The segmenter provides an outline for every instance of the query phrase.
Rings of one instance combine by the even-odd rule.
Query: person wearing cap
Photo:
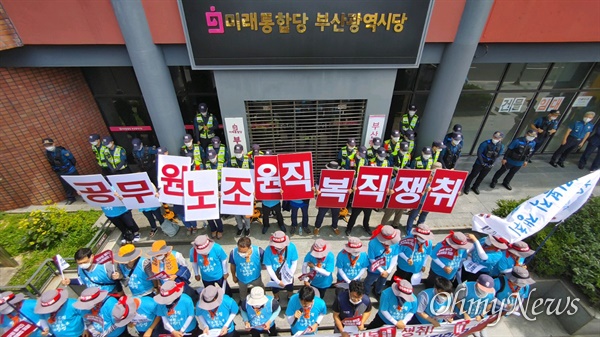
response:
[[[185,284],[184,282],[167,281],[161,286],[160,291],[153,299],[158,304],[156,310],[157,315],[161,317],[163,327],[163,331],[154,330],[156,334],[164,333],[169,334],[174,337],[181,337],[185,335],[190,336],[196,336],[202,332],[198,327],[195,317],[195,306],[191,297],[184,292]]]
[[[353,167],[350,167],[355,170],[355,174],[357,174],[358,170],[361,166],[368,165],[369,165],[369,162],[367,158],[367,148],[364,146],[359,146],[357,150],[351,155],[350,154],[349,158],[352,163]],[[349,169],[350,168],[345,168],[345,169]]]
[[[415,157],[411,163],[410,168],[415,169],[422,169],[429,170],[431,169],[434,162],[436,162],[432,157],[433,152],[432,148],[428,147],[423,147],[422,151],[420,156]]]
[[[217,119],[213,114],[208,112],[207,104],[201,102],[198,106],[198,112],[193,122],[194,124],[194,135],[201,147],[205,150],[211,141],[219,127],[219,123]]]
[[[240,311],[246,330],[249,331],[252,337],[259,337],[266,332],[270,336],[277,336],[278,332],[275,320],[281,311],[281,308],[277,300],[276,300],[271,296],[265,295],[264,289],[260,286],[254,286],[251,290],[249,295],[243,297],[240,305]]]
[[[86,330],[93,336],[99,336],[106,332],[108,337],[116,337],[125,331],[125,327],[122,327],[115,331],[109,333],[108,330],[113,323],[112,318],[112,311],[118,301],[115,297],[108,296],[108,292],[104,291],[97,287],[91,287],[84,290],[73,305],[76,309],[81,310],[84,314],[84,321],[86,326]]]
[[[411,230],[410,234],[399,243],[398,265],[394,276],[407,280],[411,280],[414,274],[423,273],[426,269],[425,265],[430,256],[433,245],[432,242],[433,234],[428,226],[424,224],[419,224]]]
[[[451,135],[450,141],[445,141],[444,145],[447,146],[440,152],[440,161],[445,169],[454,169],[459,158],[462,150],[462,145],[463,137],[461,133],[456,133],[456,132]]]
[[[135,303],[137,308],[135,316],[131,322],[137,332],[137,335],[145,337],[156,336],[153,331],[164,331],[164,327],[162,325],[162,321],[161,317],[157,315],[158,304],[154,301],[153,297],[147,296],[139,298],[134,298]]]
[[[254,165],[254,157],[260,155],[264,155],[264,152],[260,150],[260,145],[258,144],[252,144],[251,149],[252,150],[248,152],[246,156],[250,161],[252,165],[252,168]]]
[[[391,158],[397,155],[400,147],[400,140],[401,134],[399,130],[393,130],[389,139],[384,142],[384,148]]]
[[[367,251],[367,246],[363,244],[359,238],[349,236],[348,241],[344,246],[344,247],[338,254],[336,259],[337,275],[337,282],[351,283],[351,281],[359,281],[366,272],[370,264],[366,251]]]
[[[312,335],[317,334],[318,328],[323,318],[327,313],[326,303],[319,297],[315,297],[315,288],[308,286],[302,286],[297,293],[292,296],[289,301],[286,310],[286,317],[291,328],[292,335],[302,331],[304,331],[303,335]]]
[[[442,156],[441,158],[441,154],[442,150],[447,149],[446,145],[444,145],[442,141],[434,141],[431,148],[432,150],[432,156],[433,162],[441,162]]]
[[[131,173],[131,169],[128,167],[127,160],[126,150],[122,147],[116,144],[111,136],[104,136],[102,139],[102,144],[104,147],[104,157],[109,169],[110,174],[122,174]]]
[[[411,154],[412,150],[411,150],[408,142],[402,141],[400,144],[398,152],[396,156],[391,157],[392,164],[394,167],[395,175],[398,171],[400,169],[410,168],[411,158]]]
[[[430,288],[434,285],[435,277],[442,277],[451,281],[456,285],[458,284],[456,276],[463,259],[466,259],[467,251],[474,244],[470,242],[466,235],[461,232],[456,232],[450,231],[450,234],[447,236],[434,247],[430,255],[432,259],[428,278],[424,281],[427,288]]]
[[[90,248],[85,247],[80,249],[74,254],[74,258],[77,264],[77,273],[79,278],[88,288],[93,287],[99,287],[100,289],[109,293],[119,294],[123,291],[120,283],[112,279],[111,277],[115,270],[114,265],[110,263],[100,264],[94,263],[94,255]],[[65,286],[71,284],[71,279],[64,278],[61,282]]]
[[[295,244],[291,242],[288,236],[283,231],[276,231],[270,238],[269,247],[264,251],[263,262],[272,281],[278,284],[278,287],[272,287],[275,299],[279,300],[278,292],[283,289],[287,291],[289,299],[293,290],[293,276],[297,266],[298,258],[298,252]]]
[[[415,147],[415,140],[416,136],[414,131],[410,130],[405,130],[407,131],[403,132],[403,140],[409,144],[409,148],[408,152],[412,157]]]
[[[200,299],[195,309],[195,314],[198,320],[200,330],[208,336],[210,330],[220,330],[219,336],[232,337],[239,335],[235,329],[234,319],[239,311],[239,306],[231,297],[225,294],[224,290],[217,285],[211,285],[203,289],[200,295]]]
[[[404,132],[408,130],[414,131],[418,128],[420,121],[419,117],[416,113],[417,109],[415,105],[410,105],[407,113],[403,114],[402,117],[400,127],[401,125],[402,132]]]
[[[231,163],[231,167],[236,168],[249,169],[253,169],[254,167],[252,158],[249,156],[244,156],[244,149],[243,145],[237,143],[234,147],[233,156],[232,156],[230,161]]]
[[[413,287],[410,282],[396,277],[392,286],[384,290],[380,299],[379,308],[377,315],[372,322],[368,325],[367,329],[375,329],[385,325],[391,325],[401,330],[404,329],[417,311],[418,305],[417,299],[413,292]]]
[[[530,296],[530,286],[536,282],[530,277],[529,271],[524,266],[515,266],[510,274],[501,275],[494,280],[495,295],[497,300],[495,306],[495,312],[499,312],[503,315],[508,315],[519,310],[520,309],[519,302],[523,302]]]
[[[331,213],[332,221],[331,225],[333,230],[336,235],[339,235],[340,231],[338,227],[339,216],[340,210],[339,208],[330,208],[318,207],[318,211],[315,222],[314,227],[314,235],[319,235],[321,226],[326,215],[328,211]],[[330,161],[325,167],[324,169],[335,170],[341,169],[340,165],[335,161]],[[318,185],[316,187],[316,194],[317,196],[322,193]]]
[[[183,138],[184,145],[180,149],[180,156],[190,157],[192,159],[191,170],[200,170],[204,169],[205,149],[198,144],[194,144],[192,135],[186,134]]]
[[[132,154],[135,161],[138,166],[139,172],[146,172],[153,184],[157,185],[156,158],[157,151],[156,146],[151,147],[146,145],[145,147],[140,138],[133,138],[132,141]]]
[[[591,166],[591,172],[600,169],[600,151],[596,151],[600,147],[600,123],[596,123],[595,128],[591,135],[588,139],[588,143],[578,162],[578,167],[580,170],[585,168],[588,159],[595,151],[597,152],[596,156]]]
[[[216,152],[217,156],[217,162],[225,167],[231,167],[231,161],[230,163],[231,157],[229,151],[225,145],[221,143],[220,137],[216,136],[211,139],[211,143],[207,147],[207,152],[212,149]]]
[[[34,313],[40,316],[40,326],[43,328],[42,335],[46,336],[51,332],[54,336],[67,337],[79,337],[83,335],[85,330],[84,319],[84,312],[74,307],[76,299],[68,298],[68,293],[67,289],[58,288],[46,291],[38,298],[34,309]]]
[[[157,150],[157,154],[160,155],[169,155],[168,150],[166,147],[158,147]]]
[[[492,270],[490,275],[497,277],[502,274],[506,274],[511,272],[515,266],[523,266],[525,263],[525,258],[529,257],[534,254],[534,251],[530,249],[529,245],[526,242],[520,241],[510,244],[508,244],[508,248],[505,254],[503,254],[498,262]]]
[[[54,141],[48,137],[43,140],[43,145],[45,149],[45,155],[52,169],[58,176],[60,182],[66,194],[67,200],[65,205],[69,205],[75,202],[77,193],[75,189],[63,179],[60,177],[64,175],[77,175],[79,174],[76,168],[76,160],[71,152],[61,146],[55,146]]]
[[[350,332],[362,331],[366,329],[365,324],[371,315],[372,305],[369,296],[365,294],[364,283],[361,281],[354,280],[349,283],[348,289],[343,291],[336,295],[332,307],[334,322],[334,333],[341,333],[343,337],[348,337]]]
[[[504,137],[504,133],[497,131],[492,136],[492,138],[485,141],[480,144],[477,151],[477,158],[470,172],[465,181],[463,189],[463,194],[468,194],[471,189],[474,193],[480,195],[479,186],[483,180],[491,170],[497,158],[504,153],[504,146],[501,142]],[[472,185],[473,179],[475,181]]]
[[[185,259],[181,253],[173,249],[173,246],[168,246],[164,240],[157,240],[152,244],[150,252],[146,252],[150,259],[152,274],[156,275],[164,271],[168,276],[168,280],[179,282],[183,282],[187,285],[191,276],[190,272]],[[165,279],[160,281],[164,283]]]
[[[444,139],[443,143],[447,145],[452,141],[454,132],[455,133],[458,133],[462,135],[462,125],[458,124],[455,124],[452,129],[452,132],[449,132],[444,138]],[[460,142],[461,147],[462,147],[464,142],[462,138],[461,137]]]
[[[136,242],[138,242],[141,238],[139,231],[139,227],[132,214],[132,211],[125,206],[101,206],[101,209],[106,217],[117,227],[122,234],[121,244]],[[121,200],[124,198],[116,192],[113,187],[114,195]]]
[[[252,244],[250,237],[243,237],[237,240],[237,246],[229,253],[229,261],[230,269],[234,283],[237,283],[239,287],[240,298],[243,299],[247,296],[249,287],[264,287],[261,276],[262,263],[264,255],[264,249]]]
[[[422,224],[425,222],[429,212],[425,211],[422,211],[423,203],[424,205],[425,198],[422,198],[419,203],[418,208],[410,210],[407,222],[407,227],[406,229],[407,233],[410,233],[415,223],[415,220],[417,220],[417,225]],[[438,162],[434,162],[431,167],[432,174],[430,176],[427,181],[425,189],[427,192],[431,190],[430,186],[433,179],[435,170],[442,168],[442,163]]]
[[[461,281],[473,281],[477,280],[478,276],[482,274],[491,274],[502,257],[505,253],[504,252],[508,247],[508,241],[500,237],[489,235],[478,240],[473,234],[469,234],[468,236],[474,244],[467,252],[469,257],[467,259],[468,264],[463,264],[461,271]],[[477,266],[477,268],[483,267],[474,273],[470,272],[466,269],[467,265]]]
[[[392,165],[391,161],[388,157],[388,154],[385,149],[380,147],[380,148],[375,151],[376,156],[370,162],[370,166],[383,167],[392,167]]]
[[[34,311],[36,304],[36,299],[26,299],[22,293],[13,294],[11,291],[7,291],[0,294],[0,332],[4,333],[7,331],[20,321],[24,321],[35,325],[40,326],[40,318]],[[27,337],[38,337],[42,336],[40,328]]]
[[[371,146],[367,149],[367,158],[369,161],[373,161],[375,159],[376,155],[376,151],[380,148],[381,148],[382,142],[381,138],[377,137],[374,137],[370,142]]]
[[[514,176],[522,167],[526,167],[530,158],[534,151],[536,144],[535,139],[537,135],[536,131],[531,129],[527,131],[526,136],[517,138],[510,143],[506,151],[502,160],[502,165],[494,175],[490,184],[490,188],[495,188],[496,185],[501,176],[508,170],[508,173],[501,184],[508,190],[512,190],[510,182]]]
[[[355,169],[355,163],[354,156],[357,150],[356,145],[356,140],[353,138],[349,138],[346,145],[340,149],[338,153],[337,160],[339,165],[344,169]]]
[[[398,253],[399,247],[398,243],[401,238],[401,234],[399,230],[387,225],[379,225],[371,237],[368,246],[367,256],[369,260],[370,264],[365,281],[365,291],[368,296],[374,285],[374,290],[373,294],[378,298],[381,296],[383,288],[387,279],[397,265]]]
[[[546,116],[540,117],[535,120],[529,127],[537,132],[536,144],[534,152],[538,152],[549,137],[556,133],[558,126],[558,118],[560,115],[560,110],[550,110]]]
[[[333,272],[335,268],[335,259],[333,254],[330,250],[330,244],[326,241],[322,239],[317,239],[313,244],[309,253],[305,255],[302,267],[302,272],[305,276],[303,280],[305,285],[315,287],[319,292],[319,296],[323,299],[327,290],[333,283]]]
[[[137,248],[132,244],[127,244],[120,247],[114,259],[118,266],[117,270],[111,274],[111,278],[114,280],[121,280],[121,283],[130,290],[132,295],[138,297],[149,296],[153,295],[153,290],[159,288],[159,284],[157,280],[153,281],[147,279],[153,276],[151,261],[141,256],[142,252],[141,249]]]
[[[105,176],[109,175],[111,173],[108,169],[108,165],[104,157],[104,146],[101,142],[101,138],[99,134],[89,134],[88,140],[91,145],[92,152],[95,154],[96,161],[101,169],[102,175]]]
[[[227,255],[221,245],[210,240],[207,235],[198,235],[192,243],[192,247],[189,254],[196,281],[202,280],[204,287],[217,284],[225,290],[231,296],[231,290],[227,282],[228,275],[227,260]]]
[[[593,130],[594,125],[591,123],[595,116],[595,112],[591,111],[587,111],[584,115],[582,120],[572,122],[569,126],[567,131],[564,136],[561,145],[553,154],[549,163],[555,167],[559,166],[564,168],[564,162],[569,154],[574,150],[581,148],[585,143]]]
[[[410,325],[429,324],[439,327],[441,323],[452,321],[453,313],[453,294],[454,288],[451,281],[441,277],[435,278],[433,288],[424,289],[417,296],[418,305],[416,314],[409,323]]]
[[[389,186],[394,186],[396,177],[400,169],[406,169],[410,168],[411,159],[411,155],[409,151],[409,144],[404,141],[400,143],[400,147],[397,155],[391,158],[391,163],[394,168],[393,178]],[[401,218],[405,211],[405,209],[397,209],[385,208],[383,216],[381,222],[383,224],[388,224],[393,215],[393,220],[391,225],[395,228],[399,228]],[[393,190],[390,189],[389,194],[393,193]]]
[[[480,321],[485,318],[492,307],[495,296],[495,291],[494,287],[495,283],[493,278],[487,274],[483,274],[478,277],[477,281],[470,281],[461,283],[456,289],[454,293],[454,311],[458,317],[467,320],[473,320]]]

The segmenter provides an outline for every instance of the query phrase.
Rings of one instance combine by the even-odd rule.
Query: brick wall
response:
[[[77,160],[77,168],[80,174],[92,174],[100,172],[87,139],[89,134],[96,133],[107,135],[108,131],[97,105],[79,68],[0,68],[0,210],[4,210],[28,206],[34,204],[40,205],[47,201],[60,202],[66,198],[58,177],[51,169],[45,157],[42,138],[49,137],[55,140],[55,145],[63,146],[72,152]]]
[[[0,4],[0,51],[17,47],[23,46],[22,40],[20,38],[12,22],[9,18],[1,3]]]

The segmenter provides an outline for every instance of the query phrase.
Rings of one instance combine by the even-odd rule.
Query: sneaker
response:
[[[155,228],[150,230],[152,231],[149,233],[149,238],[153,238],[155,235],[158,229],[159,228]]]
[[[133,242],[139,242],[140,240],[140,236],[139,232],[134,234]]]
[[[554,167],[557,167],[557,164],[554,162],[550,161],[549,164]]]
[[[296,232],[296,226],[291,226],[290,229],[290,235],[294,235]]]
[[[123,237],[123,240],[122,238],[120,242],[121,244],[122,245],[123,245],[127,243],[127,242]]]
[[[493,181],[490,183],[490,187],[493,188],[495,188],[497,183],[498,182]]]
[[[480,192],[478,188],[479,187],[473,187],[471,190],[477,195],[481,194],[480,193]]]
[[[250,229],[244,229],[244,231],[243,235],[247,237],[250,235]]]
[[[243,229],[238,229],[236,233],[236,236],[241,236],[243,231]]]
[[[578,163],[578,168],[581,170],[585,168],[585,165],[584,165],[580,163],[579,165]]]
[[[314,231],[314,235],[319,235],[320,229],[319,228],[315,228]]]
[[[338,228],[334,228],[333,230],[336,235],[339,235],[340,234],[340,230]],[[319,234],[318,233],[318,229],[315,229],[315,235]]]
[[[304,229],[303,230],[306,235],[307,233],[307,235],[312,233],[311,229],[307,226],[302,228]]]

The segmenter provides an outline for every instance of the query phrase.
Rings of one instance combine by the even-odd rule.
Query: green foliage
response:
[[[507,199],[503,199],[499,200],[496,203],[498,207],[492,210],[492,214],[497,216],[503,218],[507,217],[514,209],[522,203],[529,199],[529,197],[519,200]]]
[[[587,296],[595,307],[600,308],[600,211],[600,197],[591,197],[585,205],[577,212],[560,224],[555,232],[531,261],[530,266],[536,273],[542,276],[548,276],[563,277],[570,280],[574,284]],[[491,212],[503,217],[509,214],[522,201],[508,200],[499,200],[497,209]],[[526,240],[533,249],[537,248],[553,229],[552,223],[535,235]]]

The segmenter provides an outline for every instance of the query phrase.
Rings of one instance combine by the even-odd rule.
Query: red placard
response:
[[[386,265],[386,258],[387,257],[383,256],[372,263],[370,269],[371,267],[371,272],[373,272],[378,269],[378,268]]]
[[[30,323],[24,321],[20,321],[2,335],[2,337],[24,337],[28,336],[36,330],[37,328],[36,326]]]
[[[165,280],[169,278],[169,275],[164,271],[162,271],[158,273],[147,278],[147,280]]]
[[[468,171],[461,171],[441,169],[437,169],[430,185],[431,189],[427,195],[421,211],[447,213],[451,213],[468,174]]]
[[[321,175],[320,179],[319,188],[320,193],[317,198],[316,203],[316,207],[323,208],[343,208],[347,206],[349,195],[348,190],[352,187],[352,183],[354,178],[354,170],[328,170],[326,169],[321,171]]]
[[[280,177],[278,167],[278,156],[272,155],[260,155],[254,157],[255,169],[255,198],[258,200],[281,200],[281,192]]]
[[[283,200],[292,200],[309,199],[314,197],[313,187],[314,185],[314,181],[312,169],[312,152],[300,152],[302,153],[281,154],[277,156],[281,187]]]
[[[113,252],[110,250],[107,250],[95,255],[93,261],[93,263],[100,264],[104,264],[108,262],[113,262]]]
[[[362,316],[354,316],[356,317],[346,318],[343,321],[342,319],[342,324],[345,326],[360,326],[362,322]]]
[[[359,169],[356,181],[352,207],[357,208],[383,208],[385,205],[387,192],[389,188],[391,177],[393,171],[393,167],[377,167],[361,166]]]
[[[392,194],[387,205],[387,208],[394,209],[417,209],[427,185],[427,181],[431,175],[431,170],[422,170],[402,169],[398,171],[394,185]]]

